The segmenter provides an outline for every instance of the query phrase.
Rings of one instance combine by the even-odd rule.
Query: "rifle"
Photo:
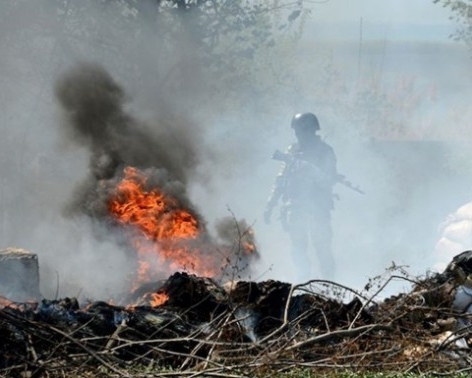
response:
[[[336,182],[341,184],[361,194],[365,194],[365,192],[361,190],[358,186],[353,185],[349,180],[347,180],[345,176],[341,174],[336,174]],[[284,153],[277,149],[276,149],[272,155],[272,159],[290,164],[295,159],[290,154]]]

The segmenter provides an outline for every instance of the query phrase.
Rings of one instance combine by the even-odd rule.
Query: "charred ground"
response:
[[[386,372],[393,371],[448,374],[469,369],[470,350],[457,345],[457,340],[467,338],[467,327],[457,328],[457,321],[465,316],[450,309],[458,279],[453,270],[449,270],[415,282],[411,292],[379,300],[375,299],[391,279],[405,279],[392,270],[387,279],[372,281],[373,292],[369,296],[333,282],[314,280],[298,286],[271,280],[262,282],[234,281],[222,286],[213,280],[183,273],[176,273],[163,282],[147,285],[146,290],[153,286],[156,293],[166,293],[167,300],[159,306],[150,306],[146,297],[136,298],[136,306],[122,306],[101,301],[79,304],[75,298],[42,301],[38,303],[4,303],[0,312],[0,334],[2,338],[0,368],[3,375],[51,376],[99,374],[110,376],[195,376],[265,377],[295,368],[308,368],[320,373],[354,369],[358,372]]]

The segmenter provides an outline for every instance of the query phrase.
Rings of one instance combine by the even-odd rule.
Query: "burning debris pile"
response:
[[[201,276],[219,279],[224,277],[250,275],[251,262],[259,257],[252,229],[244,221],[227,217],[219,220],[216,226],[216,235],[210,234],[205,221],[189,198],[187,188],[189,180],[194,174],[200,159],[198,127],[187,120],[177,117],[166,110],[156,126],[146,125],[129,115],[124,109],[125,94],[121,88],[103,68],[95,64],[83,63],[65,73],[57,82],[55,92],[63,114],[62,129],[73,141],[87,147],[90,152],[89,173],[66,210],[69,216],[85,216],[104,227],[106,236],[115,235],[117,247],[125,249],[135,265],[129,278],[130,289],[134,290],[146,283],[167,277],[169,272],[184,271]]]
[[[373,300],[385,286],[369,297],[332,282],[315,280],[297,286],[277,281],[235,281],[222,286],[212,279],[177,272],[161,283],[155,283],[153,293],[160,300],[158,305],[151,304],[148,293],[136,299],[136,306],[119,306],[101,301],[81,305],[73,298],[27,303],[3,302],[0,312],[0,374],[24,374],[56,376],[99,369],[111,376],[144,376],[149,373],[159,376],[160,369],[171,368],[179,377],[199,372],[207,376],[226,374],[236,377],[264,376],[298,366],[323,371],[331,369],[354,369],[361,371],[453,372],[469,365],[470,351],[467,340],[470,324],[465,313],[454,306],[465,282],[463,272],[467,276],[472,267],[472,251],[467,251],[455,259],[444,273],[416,282],[412,291],[379,301]]]

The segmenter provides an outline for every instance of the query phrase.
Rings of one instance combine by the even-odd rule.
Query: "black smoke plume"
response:
[[[68,71],[59,78],[55,87],[55,94],[63,110],[64,118],[63,126],[68,137],[90,149],[90,169],[89,176],[78,191],[68,210],[73,213],[79,211],[92,216],[104,216],[106,202],[102,195],[106,195],[107,191],[102,189],[98,183],[119,176],[125,166],[133,166],[142,169],[152,168],[156,171],[152,178],[162,189],[178,199],[183,206],[192,208],[185,189],[189,178],[199,162],[197,151],[198,135],[195,131],[196,126],[177,118],[165,120],[161,118],[160,123],[153,128],[144,125],[125,111],[126,96],[123,90],[105,69],[94,63],[81,63]],[[193,127],[195,135],[190,135]],[[167,124],[174,120],[172,125]]]
[[[124,91],[103,67],[92,63],[81,63],[64,73],[58,80],[55,87],[55,94],[63,113],[63,129],[67,137],[75,142],[88,148],[90,152],[89,174],[81,184],[67,207],[67,215],[85,214],[95,221],[111,222],[108,206],[111,194],[123,177],[124,167],[131,166],[137,168],[147,176],[146,186],[150,188],[158,187],[160,191],[177,199],[181,207],[192,213],[198,220],[204,235],[204,245],[209,247],[210,254],[216,251],[222,255],[222,261],[236,266],[240,276],[239,266],[249,267],[248,260],[258,256],[257,250],[243,257],[233,245],[250,244],[255,245],[253,234],[245,222],[225,219],[219,221],[216,226],[218,243],[214,242],[208,234],[204,220],[190,200],[187,191],[189,181],[195,173],[201,158],[199,153],[202,143],[197,125],[185,119],[181,115],[177,117],[170,113],[158,117],[159,121],[156,125],[147,125],[139,121],[125,110],[127,97]],[[229,257],[224,254],[222,250],[230,253]]]

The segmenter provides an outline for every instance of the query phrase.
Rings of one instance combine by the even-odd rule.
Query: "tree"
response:
[[[438,4],[442,4],[442,6],[446,8],[450,8],[452,15],[450,18],[455,21],[460,25],[451,37],[457,41],[462,41],[466,43],[471,50],[472,48],[472,2],[469,0],[433,0],[433,3]]]
[[[260,116],[277,101],[278,89],[290,80],[290,71],[286,60],[273,59],[278,56],[289,56],[283,49],[294,49],[296,41],[303,29],[303,4],[298,1],[258,0],[81,0],[11,0],[0,3],[0,47],[2,51],[2,68],[0,72],[0,129],[4,137],[0,147],[0,170],[4,173],[0,182],[0,209],[2,214],[0,234],[6,244],[15,242],[13,232],[9,233],[5,224],[21,224],[23,215],[36,206],[46,207],[48,203],[36,201],[30,192],[38,189],[29,169],[40,153],[51,154],[54,143],[53,117],[56,107],[51,91],[57,74],[79,59],[102,64],[133,98],[145,99],[147,107],[165,118],[170,111],[188,114],[213,112],[214,117],[223,118],[226,111],[249,112],[248,108],[257,109]],[[60,171],[60,161],[56,161],[56,166],[48,170],[54,176]],[[239,121],[242,126],[249,127],[249,122]],[[5,221],[7,216],[18,219]]]
[[[130,84],[142,88],[151,84],[162,89],[167,95],[175,92],[183,100],[189,92],[192,100],[198,109],[198,93],[215,94],[218,100],[225,98],[232,102],[231,107],[248,99],[247,92],[255,93],[258,102],[271,101],[277,91],[272,88],[284,81],[293,82],[293,77],[289,77],[288,61],[280,56],[291,56],[283,50],[294,49],[303,29],[303,14],[306,10],[301,1],[259,0],[252,1],[240,0],[87,0],[81,2],[49,0],[55,4],[61,30],[58,38],[59,50],[66,52],[67,56],[85,55],[108,65]]]

